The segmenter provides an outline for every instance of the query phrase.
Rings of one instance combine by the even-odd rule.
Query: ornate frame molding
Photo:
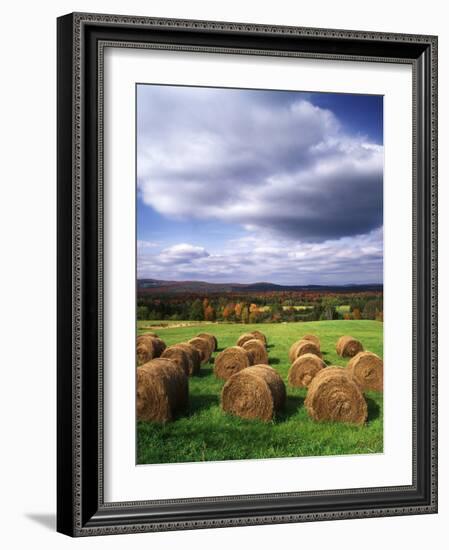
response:
[[[58,338],[58,531],[75,536],[81,536],[167,530],[188,529],[429,513],[437,512],[437,38],[432,36],[232,23],[78,13],[61,17],[58,22],[58,212],[58,315],[60,328]],[[105,46],[216,52],[226,54],[272,55],[396,63],[409,63],[413,66],[414,144],[413,162],[414,216],[413,290],[414,449],[413,482],[411,486],[303,493],[290,493],[259,495],[240,495],[234,497],[115,503],[104,503],[102,472],[102,388],[103,342],[102,338],[103,270],[102,248],[103,236],[103,155],[102,142],[103,120],[103,52]],[[229,512],[221,517],[200,517],[197,513],[186,519],[188,507],[196,503],[206,507],[215,503],[243,505],[257,500],[266,501],[311,497],[328,498],[329,502],[339,496],[343,502],[342,507],[332,511],[320,510],[317,504],[308,511],[303,507],[289,513],[261,513],[255,503],[253,515],[246,507],[244,515],[236,506],[234,517],[229,517]],[[417,417],[418,379],[419,349],[427,363],[420,363],[428,384],[428,408],[425,415],[426,425]],[[85,328],[93,319],[86,319],[86,296],[96,300],[97,322],[96,342],[91,342]],[[162,30],[169,42],[158,36],[157,41],[121,40],[121,33],[132,33],[133,28],[145,32]],[[393,497],[391,502],[354,507],[353,497],[376,495],[380,491]],[[215,42],[226,36],[226,44],[176,44],[176,31],[207,41],[212,34]],[[169,517],[156,521],[150,511],[151,506],[162,505],[184,506],[183,513],[177,510]],[[265,44],[265,37],[276,40],[276,48],[231,46],[227,43],[234,38]],[[96,133],[96,144],[91,136],[85,116],[86,104],[96,102],[97,121],[91,121]],[[96,434],[87,432],[83,418],[87,406],[97,412]],[[91,273],[94,250],[88,249],[85,239],[86,231],[95,236],[95,273]],[[283,49],[278,38],[301,40],[308,48],[292,49],[292,41]],[[95,343],[95,375],[87,374],[86,363]],[[426,446],[426,482],[422,476],[423,461],[418,458],[418,444]],[[86,200],[93,200],[96,195],[96,212],[86,214]],[[341,54],[324,51],[331,42],[340,45]],[[418,322],[418,311],[425,316],[424,326]],[[96,453],[96,460],[85,459],[89,452]],[[86,482],[95,482],[95,489],[87,489]],[[69,121],[72,130],[69,138],[66,132]],[[89,31],[96,35],[89,43]],[[92,438],[96,438],[96,449],[92,448]],[[319,43],[322,51],[314,51]],[[389,52],[401,55],[384,55]]]

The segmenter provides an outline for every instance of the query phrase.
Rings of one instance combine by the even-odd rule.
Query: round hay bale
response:
[[[267,339],[265,335],[260,331],[259,330],[255,330],[250,333],[255,337],[253,338],[255,338],[259,340],[263,343],[266,348],[267,345]]]
[[[238,339],[236,345],[241,347],[247,341],[254,339],[255,337],[253,333],[243,333]]]
[[[292,344],[289,350],[288,357],[289,355],[289,360],[292,364],[296,358],[297,347],[298,347],[302,340],[298,340]]]
[[[191,344],[187,342],[183,342],[175,345],[181,348],[185,351],[188,357],[189,369],[189,375],[196,375],[200,371],[201,363],[201,359],[199,351]]]
[[[210,359],[212,353],[209,341],[203,338],[195,337],[187,342],[191,344],[197,349],[200,354],[201,364],[207,363]]]
[[[347,366],[347,370],[357,381],[362,391],[371,391],[383,392],[383,361],[379,356],[371,352],[360,352],[350,360]]]
[[[313,342],[305,340],[301,340],[298,344],[296,348],[296,354],[295,359],[300,356],[309,353],[317,355],[319,357],[321,357],[320,349]]]
[[[278,373],[271,367],[267,365],[255,365],[250,368],[244,369],[231,377],[225,384],[222,390],[221,399],[221,404],[223,411],[247,419],[258,419],[264,421],[269,421],[273,419],[276,413],[284,407],[286,399],[286,391],[284,382]]]
[[[313,353],[321,358],[320,346],[320,342],[315,336],[307,334],[302,339],[298,340],[292,344],[289,350],[289,359],[292,364],[299,355],[300,355],[299,351],[301,351],[301,354],[309,353]],[[317,343],[312,340],[316,339]],[[311,346],[305,344],[313,344]]]
[[[151,335],[144,334],[137,337],[137,344],[142,342],[146,342],[151,341],[153,345],[153,358],[160,357],[166,347],[166,344],[160,338],[151,336]]]
[[[154,337],[150,335],[146,334],[142,334],[138,336],[137,335],[136,342],[138,344],[142,342],[149,341],[147,340],[153,341]]]
[[[137,368],[137,385],[136,400],[137,418],[140,420],[164,423],[173,419],[176,414],[186,408],[188,404],[188,379],[182,368],[169,359],[156,358],[150,361],[144,365]]]
[[[165,343],[161,338],[155,337],[154,339],[153,337],[153,342],[155,350],[155,358],[160,357],[166,348],[167,347]]]
[[[149,361],[154,358],[154,348],[153,343],[151,339],[143,340],[137,342],[136,349],[136,357],[137,365],[141,365]]]
[[[251,366],[256,365],[254,364],[258,364],[257,363],[255,359],[253,351],[247,349],[245,350],[247,353],[250,365]]]
[[[313,343],[320,349],[320,342],[319,338],[315,335],[311,334],[306,334],[302,337],[302,341],[303,340],[309,341]]]
[[[252,354],[252,364],[268,364],[268,354],[264,345],[262,341],[258,339],[253,339],[245,342],[241,347]]]
[[[343,357],[354,357],[358,352],[364,351],[362,343],[349,335],[345,335],[341,336],[337,342],[336,347],[337,354]]]
[[[237,346],[232,346],[224,350],[217,355],[214,362],[214,373],[216,377],[227,381],[232,375],[246,368],[250,367],[252,358],[248,352],[244,348]]]
[[[181,367],[187,376],[189,375],[189,361],[188,356],[185,350],[181,347],[177,345],[173,345],[166,348],[162,353],[161,358],[165,358],[170,359],[175,363]]]
[[[288,372],[288,380],[290,385],[294,387],[308,387],[313,379],[326,365],[322,359],[315,354],[307,353],[298,357],[293,363]]]
[[[314,420],[319,421],[332,421],[345,422],[357,424],[364,424],[367,418],[367,404],[361,391],[358,385],[352,376],[345,369],[338,367],[329,367],[319,371],[310,383],[304,404],[310,417]]]
[[[210,333],[201,333],[196,336],[199,338],[203,338],[209,341],[211,349],[211,353],[217,350],[218,344],[217,338],[212,334]]]

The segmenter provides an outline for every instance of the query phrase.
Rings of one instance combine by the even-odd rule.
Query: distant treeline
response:
[[[292,322],[343,319],[375,319],[383,322],[383,296],[381,292],[339,293],[295,292],[271,292],[252,294],[222,294],[218,295],[172,294],[163,293],[159,295],[139,292],[137,302],[137,319],[142,320],[177,320],[214,321],[252,323]]]

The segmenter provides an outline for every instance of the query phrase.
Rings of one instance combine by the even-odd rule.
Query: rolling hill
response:
[[[341,285],[282,285],[266,282],[259,282],[247,284],[235,283],[213,283],[201,281],[171,281],[152,279],[139,279],[137,282],[138,291],[147,291],[175,293],[184,293],[188,292],[199,293],[216,293],[257,292],[296,291],[300,292],[305,291],[328,292],[382,292],[383,288],[383,284]]]

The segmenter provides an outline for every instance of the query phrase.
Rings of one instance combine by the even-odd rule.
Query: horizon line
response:
[[[302,283],[289,284],[283,283],[277,283],[265,281],[258,281],[249,283],[227,282],[222,281],[220,282],[212,282],[203,280],[185,279],[180,280],[172,279],[157,279],[150,277],[137,277],[136,280],[141,281],[150,280],[158,282],[179,283],[199,283],[215,285],[237,285],[246,286],[268,284],[266,285],[285,286],[342,286],[340,287],[349,286],[383,286],[383,282],[354,283],[328,283],[322,284],[310,283],[306,284]]]

